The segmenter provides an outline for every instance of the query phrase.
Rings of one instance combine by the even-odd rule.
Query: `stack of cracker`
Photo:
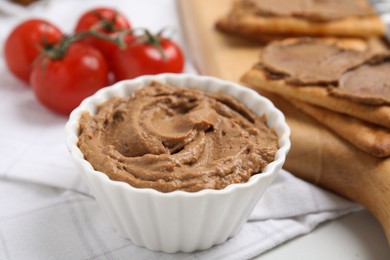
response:
[[[241,79],[243,83],[257,90],[274,93],[286,99],[292,104],[329,128],[356,147],[373,156],[382,157],[390,157],[390,54],[375,36],[382,36],[385,32],[385,25],[366,1],[362,0],[252,0],[240,0],[234,2],[229,14],[217,21],[216,26],[219,30],[245,38],[267,42],[261,53],[259,61]]]
[[[223,57],[234,57],[233,63],[240,63],[239,55],[246,61],[252,58],[247,55],[253,45],[239,44],[231,38],[249,39],[253,42],[261,42],[259,58],[241,76],[241,82],[268,97],[283,111],[292,130],[292,147],[284,167],[297,176],[363,204],[380,222],[390,242],[390,154],[390,61],[387,46],[382,39],[387,27],[376,14],[367,1],[362,0],[235,0],[229,12],[219,19],[215,16],[216,28],[221,32],[238,37],[220,37],[220,35],[203,35],[208,29],[199,18],[198,26],[206,31],[197,32],[204,46],[208,46],[207,53],[219,53],[213,59],[206,55],[202,55],[202,63],[214,65],[209,67],[198,64],[200,68],[207,68],[202,72],[230,79],[231,72]],[[227,54],[228,49],[235,53]],[[245,52],[245,46],[249,46]]]
[[[260,61],[241,78],[244,83],[258,90],[263,90],[277,94],[286,99],[296,107],[311,116],[359,149],[373,156],[382,157],[390,156],[390,66],[389,53],[373,53],[369,46],[365,49],[360,49],[352,42],[341,45],[342,40],[336,40],[332,43],[323,39],[287,39],[270,43],[263,49]]]

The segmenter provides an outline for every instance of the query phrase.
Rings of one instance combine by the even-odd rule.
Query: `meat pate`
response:
[[[310,39],[302,39],[295,42],[280,42],[276,41],[268,45],[262,53],[260,65],[272,74],[276,74],[285,79],[289,83],[299,85],[336,85],[343,72],[364,62],[367,58],[367,53],[355,50],[342,48],[336,45]]]
[[[375,15],[375,12],[365,0],[242,0],[242,4],[243,8],[260,16],[283,17],[292,17],[299,18],[315,22],[325,22],[352,17],[362,17]]]
[[[222,189],[231,184],[246,182],[251,176],[260,172],[273,160],[278,147],[277,143],[278,139],[274,131],[265,125],[266,116],[258,116],[232,97],[219,93],[209,93],[194,89],[174,87],[153,81],[149,86],[139,89],[130,96],[112,98],[98,106],[96,114],[92,115],[88,112],[84,112],[79,121],[79,138],[78,145],[84,156],[96,170],[107,174],[110,179],[125,182],[137,188],[152,188],[162,192],[168,192],[179,190],[193,192],[205,189]]]
[[[284,80],[287,84],[297,87],[316,87],[321,86],[327,89],[330,95],[360,103],[371,105],[386,105],[390,104],[390,52],[383,51],[377,52],[368,49],[364,51],[352,49],[344,48],[339,44],[327,42],[323,40],[319,40],[304,38],[295,40],[275,41],[266,46],[262,52],[261,58],[259,63],[255,65],[255,69],[263,71],[268,79],[273,80]]]
[[[337,88],[330,88],[330,94],[336,96],[350,99],[354,101],[372,105],[390,105],[390,53],[383,53],[375,56],[363,64],[344,73],[341,77]]]

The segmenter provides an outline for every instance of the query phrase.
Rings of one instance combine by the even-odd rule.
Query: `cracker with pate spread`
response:
[[[262,51],[260,61],[241,78],[242,82],[255,89],[266,91],[280,95],[291,101],[296,107],[317,119],[360,149],[378,157],[390,156],[390,84],[390,54],[381,50],[377,52],[368,47],[364,50],[353,45],[343,44],[316,39],[287,39],[282,41],[275,41],[266,46]]]
[[[386,30],[386,26],[366,0],[298,0],[235,0],[232,8],[228,14],[217,21],[216,28],[221,31],[253,40],[268,41],[280,37],[307,36],[364,37],[377,36],[383,36]]]

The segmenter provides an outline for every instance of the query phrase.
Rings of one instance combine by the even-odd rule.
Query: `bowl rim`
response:
[[[286,122],[284,114],[278,109],[274,105],[269,99],[261,95],[257,92],[249,88],[234,82],[221,79],[215,77],[181,73],[183,74],[166,73],[161,74],[141,76],[133,79],[123,80],[103,88],[93,94],[82,101],[79,106],[72,111],[65,126],[65,138],[67,148],[70,153],[72,158],[82,167],[81,175],[90,174],[101,182],[105,182],[113,187],[128,190],[140,194],[153,194],[165,197],[175,197],[179,196],[190,197],[198,197],[212,194],[223,196],[238,190],[247,189],[255,185],[262,179],[277,174],[284,162],[291,145],[290,138],[291,131]],[[280,146],[277,151],[274,161],[268,164],[263,171],[252,175],[247,182],[241,183],[233,183],[220,190],[212,189],[204,189],[194,192],[190,192],[179,190],[168,192],[161,192],[152,188],[138,188],[122,181],[111,180],[108,175],[100,171],[95,170],[91,164],[85,159],[81,151],[77,145],[78,137],[78,122],[82,113],[87,110],[95,100],[100,100],[99,104],[116,95],[111,95],[132,84],[138,84],[140,88],[146,86],[146,82],[155,81],[164,81],[163,82],[179,80],[193,80],[202,83],[213,81],[219,85],[228,85],[239,90],[241,92],[248,92],[266,106],[261,113],[265,114],[265,110],[269,110],[276,115],[277,119],[276,125],[281,125],[283,132],[279,137],[278,142]]]

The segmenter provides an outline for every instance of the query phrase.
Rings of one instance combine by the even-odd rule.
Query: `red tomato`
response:
[[[56,112],[67,115],[75,108],[79,105],[81,101],[103,87],[108,85],[108,68],[105,60],[103,56],[98,50],[91,46],[77,42],[71,45],[64,56],[59,59],[55,59],[47,57],[40,58],[34,66],[31,76],[31,84],[37,98],[43,105]]]
[[[32,68],[32,64],[41,51],[40,49],[49,49],[61,40],[63,35],[61,31],[55,26],[49,22],[39,19],[30,19],[18,25],[11,33],[6,40],[4,49],[5,61],[10,71],[18,78],[28,83]]]
[[[180,48],[175,42],[170,39],[158,36],[147,35],[142,37],[147,40],[142,41],[141,38],[136,38],[133,36],[126,37],[125,40],[127,47],[126,49],[121,49],[117,47],[111,55],[111,59],[112,69],[115,76],[116,80],[130,79],[142,75],[165,73],[166,72],[179,73],[183,71],[184,63],[184,57]]]
[[[81,16],[76,26],[75,31],[78,32],[83,32],[93,30],[113,37],[117,35],[117,32],[127,29],[130,29],[131,27],[129,22],[125,16],[114,9],[105,7],[101,7],[89,11]],[[88,37],[82,40],[84,42],[90,44],[100,50],[109,62],[109,58],[112,51],[117,46],[113,43],[105,40],[91,37]]]

